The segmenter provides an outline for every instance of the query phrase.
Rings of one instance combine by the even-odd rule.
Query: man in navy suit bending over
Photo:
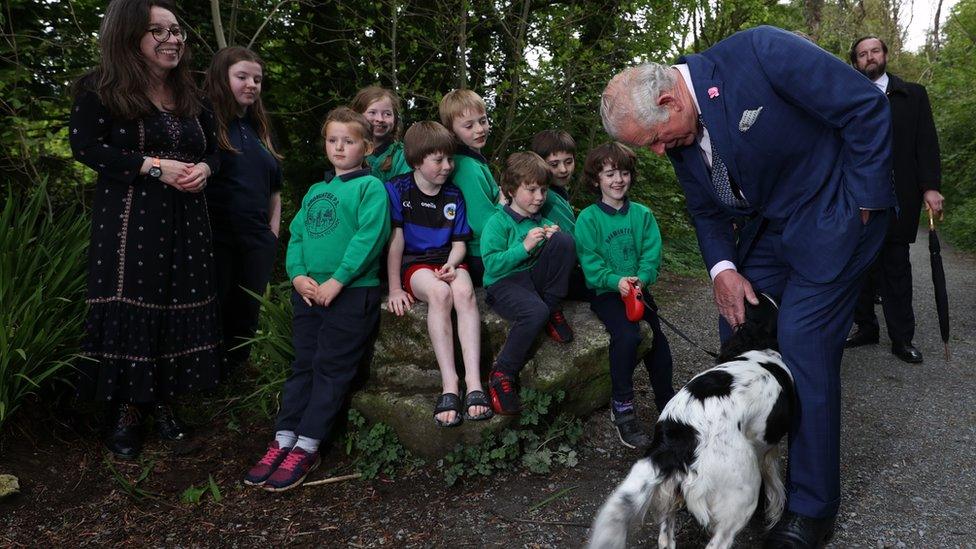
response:
[[[713,287],[723,338],[744,321],[744,299],[757,304],[756,291],[768,293],[780,303],[778,336],[782,354],[793,374],[800,408],[791,429],[786,513],[768,536],[765,547],[817,547],[830,537],[839,503],[840,364],[861,276],[879,252],[895,200],[891,179],[890,111],[885,96],[862,75],[807,40],[773,27],[759,27],[735,34],[700,54],[683,56],[674,67],[650,63],[627,69],[611,79],[603,95],[601,113],[606,130],[618,140],[669,156],[683,190]]]

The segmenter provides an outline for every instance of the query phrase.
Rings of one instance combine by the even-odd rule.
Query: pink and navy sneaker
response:
[[[245,477],[243,482],[248,485],[257,486],[263,485],[265,482],[285,459],[291,448],[281,448],[276,440],[270,443],[266,452],[262,458],[248,472]]]
[[[319,451],[310,454],[300,447],[294,447],[287,455],[283,461],[264,483],[263,488],[268,491],[277,492],[285,491],[300,485],[309,473],[319,466],[321,461]]]

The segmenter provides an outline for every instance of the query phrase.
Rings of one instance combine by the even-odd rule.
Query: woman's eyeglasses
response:
[[[184,31],[178,26],[174,26],[169,28],[157,27],[151,27],[146,31],[151,33],[155,41],[162,43],[168,41],[171,36],[175,36],[179,40],[186,43],[187,37]]]

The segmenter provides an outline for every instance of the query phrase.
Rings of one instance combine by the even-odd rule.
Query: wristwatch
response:
[[[153,178],[159,179],[161,177],[162,173],[160,165],[161,165],[160,159],[157,157],[152,157],[152,165],[148,171],[148,175]]]

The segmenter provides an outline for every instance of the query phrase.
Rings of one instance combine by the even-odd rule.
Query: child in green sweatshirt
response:
[[[551,129],[538,132],[531,141],[531,150],[540,156],[546,163],[551,175],[549,191],[542,212],[543,216],[554,221],[563,230],[575,234],[576,214],[570,200],[569,189],[575,169],[576,142],[568,132],[558,129]],[[594,293],[587,288],[581,268],[577,263],[572,273],[566,299],[578,301],[590,301]]]
[[[369,86],[358,91],[349,106],[355,111],[363,115],[370,124],[372,141],[374,146],[371,153],[366,156],[366,160],[370,167],[372,175],[384,182],[398,176],[412,171],[405,158],[404,149],[400,137],[403,131],[402,112],[402,103],[399,97],[394,91],[377,86]]]
[[[489,379],[489,394],[495,414],[516,415],[522,410],[518,394],[518,374],[528,359],[531,346],[539,333],[545,328],[554,341],[566,343],[573,339],[573,334],[563,315],[560,304],[567,292],[570,274],[576,262],[573,239],[570,234],[539,214],[547,195],[549,173],[544,161],[533,152],[517,152],[508,157],[502,177],[502,189],[509,203],[488,220],[484,227],[482,247],[485,268],[486,302],[501,316],[511,323],[508,337],[497,358]]]
[[[454,158],[454,171],[452,181],[461,191],[467,208],[468,222],[474,235],[469,242],[466,261],[475,286],[481,286],[484,269],[481,239],[485,224],[497,211],[502,200],[501,192],[481,151],[485,145],[490,128],[484,101],[477,93],[467,89],[456,89],[445,95],[438,106],[442,124],[453,133],[457,141],[457,147]]]
[[[662,256],[662,240],[655,218],[647,207],[630,201],[627,194],[636,175],[636,157],[630,149],[618,143],[608,143],[591,150],[584,163],[584,178],[599,196],[596,203],[584,209],[578,217],[575,234],[579,259],[588,285],[596,294],[591,301],[591,308],[606,327],[611,337],[609,353],[612,390],[611,421],[622,443],[629,448],[646,447],[651,441],[638,422],[634,409],[633,373],[638,359],[637,350],[641,340],[639,323],[628,320],[623,299],[637,287],[641,289],[648,305],[645,309],[643,319],[652,327],[653,339],[650,350],[642,359],[648,373],[659,412],[674,394],[672,383],[672,358],[669,344],[662,331],[648,288],[657,278]]]
[[[389,201],[383,184],[364,167],[364,158],[372,149],[369,124],[363,116],[348,108],[342,107],[330,112],[322,129],[326,153],[336,172],[310,188],[290,226],[291,236],[287,250],[286,267],[294,288],[292,295],[294,359],[291,372],[282,389],[282,401],[276,424],[275,438],[262,458],[245,476],[245,484],[260,486],[269,491],[284,491],[299,485],[320,462],[319,445],[329,435],[360,364],[369,354],[378,325],[381,294],[377,274],[379,257],[390,231]]]

